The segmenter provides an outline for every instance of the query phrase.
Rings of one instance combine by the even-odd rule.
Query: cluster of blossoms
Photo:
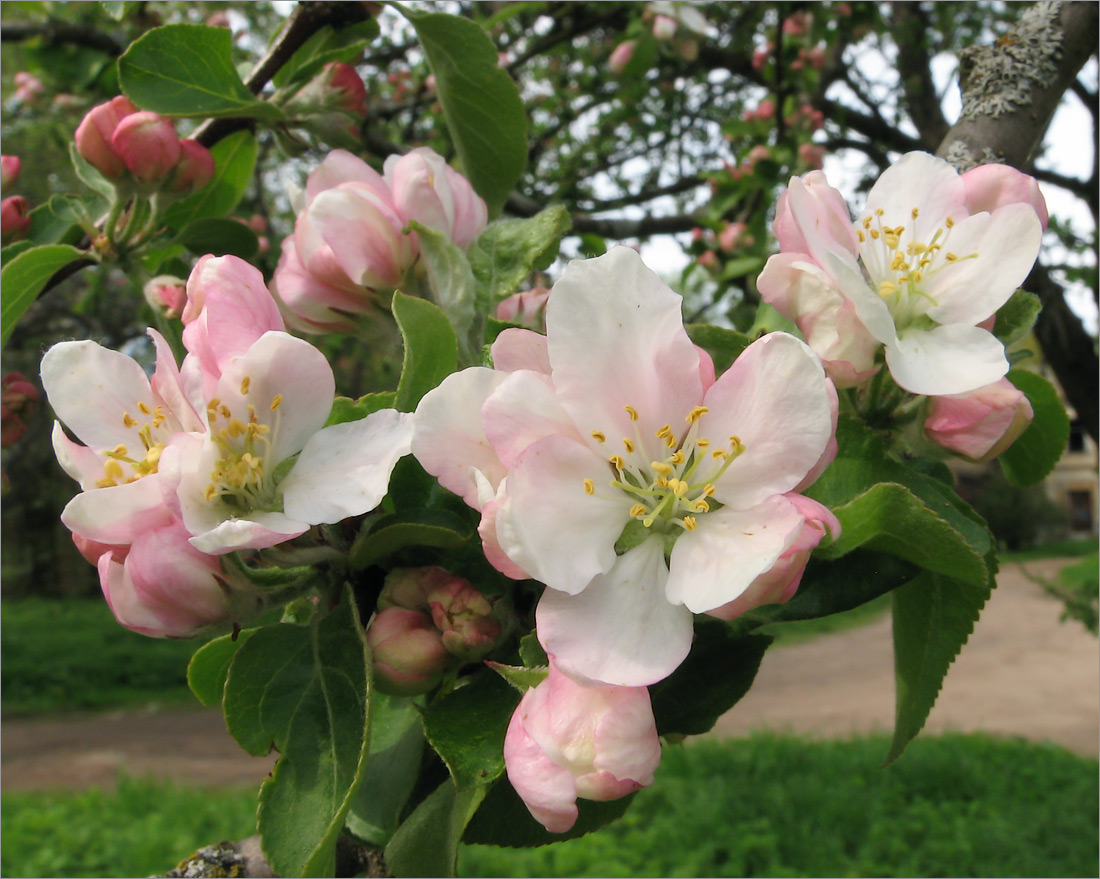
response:
[[[661,42],[672,43],[676,54],[688,61],[694,61],[699,56],[699,45],[697,37],[710,35],[713,30],[705,17],[687,0],[655,0],[646,4],[642,19],[649,24],[653,38]],[[608,68],[616,76],[621,75],[632,60],[638,43],[637,38],[622,41],[613,51],[608,60]],[[681,32],[687,32],[688,36],[681,36]]]
[[[0,241],[4,246],[25,236],[31,224],[28,199],[21,195],[5,195],[0,203]],[[18,180],[21,169],[21,160],[15,156],[1,155],[0,160],[0,192],[6,192]]]
[[[42,362],[42,381],[52,408],[81,442],[76,443],[56,424],[53,443],[60,463],[83,488],[61,514],[82,553],[98,567],[103,592],[121,624],[150,635],[188,637],[215,625],[248,619],[261,608],[261,595],[220,563],[219,556],[238,550],[262,549],[299,537],[313,525],[336,522],[372,510],[385,495],[392,467],[408,449],[412,431],[407,416],[385,409],[362,420],[325,427],[335,393],[332,370],[322,352],[285,332],[282,319],[257,270],[235,257],[205,257],[188,279],[183,338],[188,354],[178,369],[166,342],[150,329],[157,353],[156,370],[150,380],[135,360],[90,341],[64,342],[49,349]]]
[[[298,329],[311,333],[351,329],[356,318],[378,306],[379,294],[389,292],[403,282],[419,260],[418,236],[404,232],[411,221],[440,231],[461,248],[466,250],[487,224],[487,207],[467,181],[436,153],[427,147],[386,159],[382,175],[350,152],[334,150],[309,177],[304,191],[297,194],[294,205],[298,214],[294,233],[284,240],[272,287]]]

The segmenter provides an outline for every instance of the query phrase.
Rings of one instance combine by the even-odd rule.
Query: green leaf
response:
[[[394,697],[375,692],[371,701],[371,747],[363,778],[348,814],[347,826],[351,833],[373,846],[385,846],[399,826],[400,815],[415,785],[423,756],[424,738],[419,715],[412,700],[405,697]]]
[[[74,245],[80,242],[84,234],[83,229],[77,224],[89,213],[82,199],[73,196],[55,195],[47,202],[38,206],[30,212],[32,225],[29,233],[35,244],[69,244]]]
[[[281,589],[299,583],[316,579],[320,577],[318,570],[311,565],[300,565],[292,567],[282,567],[274,565],[248,565],[238,552],[224,554],[221,558],[223,565],[259,588],[269,590]]]
[[[33,302],[54,274],[79,259],[87,258],[84,253],[68,245],[57,244],[37,246],[23,251],[6,263],[0,273],[0,287],[4,291],[0,308],[0,344],[5,344],[18,321]]]
[[[456,875],[458,848],[467,825],[484,798],[487,787],[481,786],[458,792],[449,778],[422,802],[398,829],[384,851],[386,864],[395,876],[452,877]]]
[[[894,736],[886,760],[887,764],[900,756],[908,743],[922,728],[935,702],[948,669],[969,637],[980,612],[991,593],[990,576],[984,584],[969,583],[926,571],[893,593],[893,626],[897,698]]]
[[[187,668],[187,679],[189,687],[202,704],[207,707],[220,706],[224,695],[224,688],[230,666],[237,652],[259,628],[241,630],[235,635],[226,635],[216,638],[199,648],[192,656]]]
[[[561,239],[571,228],[571,218],[564,206],[556,205],[528,219],[512,219],[500,220],[490,224],[470,246],[467,256],[479,289],[478,303],[484,311],[491,311],[494,304],[518,291],[522,283],[534,272],[547,269],[559,253]]]
[[[211,181],[201,190],[165,210],[163,221],[172,228],[180,229],[200,219],[226,216],[237,206],[251,181],[257,160],[258,150],[256,139],[251,132],[242,130],[231,134],[214,145],[211,150],[215,163],[215,174]]]
[[[284,114],[276,107],[255,97],[241,80],[232,62],[232,34],[228,29],[191,24],[170,24],[151,30],[133,42],[119,60],[119,78],[122,91],[139,107],[173,117],[242,117],[273,121],[280,121]]]
[[[842,524],[842,533],[836,541],[820,551],[821,558],[838,558],[858,547],[888,552],[899,558],[934,572],[976,584],[983,584],[988,576],[983,554],[976,551],[963,534],[929,508],[906,487],[893,483],[879,483],[848,503],[833,510]]]
[[[732,259],[725,262],[720,276],[722,281],[730,281],[751,274],[758,273],[764,264],[763,258],[756,256],[746,256]]]
[[[526,667],[530,668],[547,666],[549,661],[546,652],[538,640],[536,632],[531,632],[521,638],[519,653]]]
[[[717,620],[697,619],[691,651],[686,659],[669,677],[649,688],[658,734],[698,735],[709,731],[717,720],[749,691],[763,655],[773,638],[765,635],[738,636],[727,623]]]
[[[107,0],[101,0],[100,4],[115,21],[121,21],[136,10],[142,5],[140,0]]]
[[[498,50],[482,28],[470,20],[443,13],[418,14],[397,6],[415,29],[436,82],[436,93],[465,175],[487,204],[491,215],[498,213],[525,168],[527,157],[526,119],[524,106],[518,88],[507,73],[498,66]]]
[[[431,509],[422,509],[404,513],[396,513],[371,522],[371,531],[358,537],[349,552],[348,563],[354,569],[363,569],[404,548],[416,546],[434,547],[444,549],[456,549],[473,538],[474,531],[465,521],[455,514],[445,510]]]
[[[278,624],[260,629],[236,652],[225,685],[224,709],[228,730],[248,753],[262,756],[273,746],[282,754],[272,774],[265,780],[260,792],[259,827],[263,849],[274,870],[281,875],[333,876],[335,868],[335,842],[362,777],[368,753],[370,672],[369,651],[350,591],[335,611],[309,626]]]
[[[513,666],[486,660],[485,664],[517,691],[521,694],[532,688],[536,687],[548,677],[548,664],[544,663],[541,667]]]
[[[580,837],[592,832],[619,818],[626,812],[633,800],[634,794],[613,801],[597,802],[585,799],[577,799],[578,819],[571,829],[563,833],[550,833],[534,819],[505,776],[492,787],[466,829],[463,841],[469,844],[484,844],[509,847],[535,847]]]
[[[714,362],[716,372],[719,376],[728,369],[744,349],[753,341],[751,337],[733,330],[705,324],[689,324],[685,327],[692,341],[710,354]]]
[[[1054,387],[1045,378],[1025,370],[1011,370],[1007,376],[1009,381],[1027,396],[1034,412],[1033,421],[1028,427],[999,458],[1006,477],[1014,485],[1025,486],[1040,482],[1051,472],[1067,447],[1070,429],[1069,419]]]
[[[378,392],[365,395],[357,400],[339,396],[335,398],[333,408],[324,426],[360,420],[377,411],[388,408],[393,408],[396,394],[392,392]]]
[[[1012,296],[1005,305],[997,311],[993,334],[1008,347],[1023,339],[1031,330],[1041,310],[1041,300],[1035,294],[1019,289]]]
[[[6,265],[11,260],[22,253],[37,246],[36,242],[24,239],[5,246],[0,251],[0,266]]]
[[[441,309],[433,303],[397,292],[393,297],[392,310],[404,343],[404,353],[401,376],[398,384],[395,406],[399,411],[408,412],[414,411],[421,397],[457,369],[457,339],[452,325]]]
[[[116,197],[115,184],[107,178],[77,152],[75,142],[69,144],[70,158],[78,178],[88,187],[106,198],[113,203]]]
[[[426,269],[428,284],[435,302],[447,317],[455,331],[458,343],[464,350],[467,360],[472,360],[470,342],[477,311],[475,304],[476,293],[474,276],[464,253],[447,235],[437,230],[413,221],[408,225],[418,234],[422,263]]]
[[[336,61],[353,64],[361,57],[364,47],[379,34],[379,26],[376,20],[370,19],[337,30],[327,25],[312,35],[276,72],[272,80],[277,89],[298,82],[304,82],[313,77],[326,64]]]
[[[255,233],[244,224],[235,220],[215,218],[207,218],[193,221],[183,228],[176,237],[176,242],[182,244],[191,252],[200,256],[211,254],[218,256],[229,254],[246,260],[252,258],[258,251],[258,239]]]
[[[427,707],[423,712],[423,727],[427,739],[446,764],[459,791],[486,784],[498,778],[505,770],[503,751],[505,733],[512,715],[521,698],[521,694],[498,675],[484,671],[477,675],[474,680]]]

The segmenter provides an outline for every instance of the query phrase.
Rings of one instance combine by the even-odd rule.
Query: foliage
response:
[[[989,525],[991,532],[1001,545],[1012,551],[1024,549],[1034,546],[1066,525],[1066,513],[1051,502],[1040,486],[1019,487],[1012,484],[999,472],[991,471],[969,495],[970,500]]]

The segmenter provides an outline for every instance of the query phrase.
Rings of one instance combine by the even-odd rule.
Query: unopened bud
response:
[[[203,189],[214,176],[216,168],[213,156],[206,147],[194,140],[183,139],[179,141],[180,155],[166,188],[171,193],[186,196]]]
[[[143,286],[143,293],[148,304],[156,311],[162,313],[167,317],[174,318],[179,317],[187,303],[187,299],[185,282],[178,277],[167,275],[161,275],[152,279]]]
[[[31,219],[29,215],[29,203],[25,197],[17,195],[4,198],[0,203],[0,240],[5,245],[20,239],[25,236],[31,224]]]
[[[442,634],[443,645],[451,654],[464,661],[478,661],[492,650],[501,634],[501,626],[492,616],[493,608],[488,599],[465,580],[454,578],[428,596],[433,621]]]
[[[390,607],[379,611],[367,629],[367,639],[374,657],[374,680],[378,691],[392,695],[412,696],[428,692],[439,683],[445,671],[454,661],[444,646],[441,635],[427,614],[398,607]]]
[[[87,113],[75,132],[75,143],[78,154],[108,179],[117,180],[126,173],[126,165],[112,144],[112,137],[119,123],[128,116],[137,112],[137,107],[124,96],[119,96],[94,108]]]
[[[17,181],[20,173],[21,165],[20,159],[16,156],[0,155],[0,189],[6,189]]]
[[[632,59],[636,43],[634,40],[628,40],[617,46],[611,55],[608,61],[608,66],[611,72],[616,75],[621,75]]]
[[[668,16],[661,15],[657,15],[654,20],[652,30],[653,36],[657,39],[663,41],[671,39],[676,33],[678,26],[677,20]]]
[[[167,177],[179,161],[181,154],[180,140],[171,121],[151,111],[141,111],[127,116],[119,122],[111,138],[113,148],[136,179],[143,183],[154,183]]]
[[[38,401],[40,395],[38,389],[22,373],[12,372],[4,376],[0,383],[0,446],[7,447],[15,443],[26,433],[27,427],[23,419],[31,413],[34,403]]]

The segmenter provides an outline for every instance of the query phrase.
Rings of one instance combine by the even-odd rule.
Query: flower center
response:
[[[283,397],[276,393],[269,405],[269,411],[273,413],[274,426],[259,421],[254,404],[246,404],[246,418],[238,417],[216,397],[206,405],[211,436],[222,452],[210,474],[210,481],[204,492],[205,499],[210,502],[217,498],[231,506],[244,511],[275,509],[277,500],[275,469],[278,462],[272,460],[270,437],[273,429],[277,432],[282,413],[278,411]],[[241,384],[242,395],[249,392],[250,378],[246,377]]]
[[[136,405],[137,419],[128,411],[123,412],[122,420],[123,426],[136,432],[137,442],[132,444],[136,455],[127,444],[120,444],[113,449],[105,452],[104,476],[95,483],[97,487],[102,488],[131,483],[147,475],[157,472],[161,454],[171,434],[178,428],[162,406],[158,405],[153,408],[140,400]]]
[[[634,502],[629,512],[631,519],[647,529],[674,537],[684,530],[696,530],[698,517],[718,504],[711,499],[715,491],[715,483],[745,448],[738,436],[729,436],[727,446],[718,448],[706,437],[699,435],[699,421],[709,411],[703,406],[695,406],[685,419],[689,427],[679,438],[668,423],[654,433],[668,455],[658,460],[647,460],[646,444],[635,427],[634,436],[621,439],[625,455],[611,454],[608,459],[612,475],[609,486],[627,494]],[[595,495],[596,488],[593,480],[585,479],[583,488],[588,495]],[[626,410],[635,426],[638,420],[637,409],[626,405]],[[594,430],[591,435],[600,443],[606,443],[605,434]]]
[[[884,212],[881,208],[863,218],[857,226],[860,253],[872,285],[887,305],[899,330],[908,326],[925,314],[929,307],[938,305],[937,301],[925,291],[924,284],[936,274],[964,260],[978,257],[976,252],[960,256],[946,248],[955,222],[949,215],[926,242],[916,239],[916,223],[920,208],[911,209],[912,227],[906,240],[907,227],[903,225],[891,227],[883,224],[882,219]]]

